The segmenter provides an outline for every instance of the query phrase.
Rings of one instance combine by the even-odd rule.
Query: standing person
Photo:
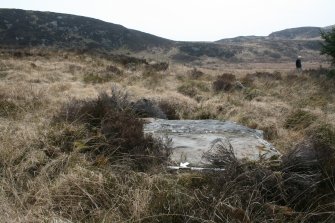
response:
[[[299,73],[302,71],[302,65],[301,60],[301,56],[298,56],[296,62],[296,68]]]

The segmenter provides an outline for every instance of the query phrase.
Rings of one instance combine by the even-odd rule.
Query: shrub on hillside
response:
[[[157,104],[164,113],[166,115],[167,119],[171,120],[188,119],[193,118],[193,115],[197,109],[196,108],[195,103],[193,100],[185,99],[187,98],[182,98],[178,95],[177,97],[174,96],[166,98],[162,98],[156,101]],[[192,103],[189,102],[191,101]]]
[[[335,129],[333,125],[323,123],[315,126],[309,130],[307,134],[309,140],[313,145],[316,152],[319,165],[321,165],[322,170],[325,177],[330,177],[332,180],[334,184],[335,182]]]
[[[132,108],[134,111],[138,116],[139,117],[151,117],[155,118],[166,119],[167,118],[165,114],[160,107],[153,102],[149,100],[144,98],[145,99],[141,99],[133,103],[132,104]]]
[[[63,148],[68,151],[75,148],[75,144],[80,145],[79,152],[88,153],[94,160],[102,156],[113,162],[125,160],[130,160],[129,165],[139,170],[144,170],[154,165],[161,164],[168,160],[169,154],[169,147],[161,140],[156,139],[149,135],[143,134],[143,126],[144,122],[140,119],[138,114],[134,111],[126,93],[113,89],[111,97],[103,92],[97,99],[89,100],[75,100],[70,102],[61,109],[59,113],[54,119],[54,123],[59,123],[84,124],[88,132],[86,136],[81,139],[76,138],[77,141],[73,142],[72,147],[66,144],[67,148]]]
[[[213,90],[216,92],[225,91],[229,91],[233,89],[236,79],[235,75],[227,73],[225,73],[217,77],[216,79],[212,84]]]
[[[321,43],[322,47],[321,50],[321,54],[326,55],[329,57],[332,64],[333,65],[335,65],[335,28],[334,26],[330,29],[332,30],[327,31],[321,30],[321,37],[323,40]]]
[[[172,120],[179,120],[180,118],[177,112],[177,105],[170,102],[166,100],[162,100],[158,102],[158,104],[159,108],[163,111],[166,116],[167,119]]]
[[[112,92],[111,96],[106,93],[101,93],[97,99],[89,100],[73,100],[68,103],[61,108],[59,113],[55,116],[54,120],[59,122],[63,121],[75,123],[76,122],[83,123],[89,126],[96,127],[101,124],[101,122],[103,119],[109,112],[118,111],[130,110],[131,104],[130,106],[129,96],[127,93],[116,88],[112,88]]]
[[[330,186],[335,184],[335,131],[334,127],[328,124],[321,124],[311,128],[308,132],[307,137],[301,142],[291,151],[283,157],[282,169],[286,177],[284,185],[285,191],[290,198],[290,201],[295,204],[296,208],[301,209],[313,209],[317,212],[321,212],[321,209],[325,214],[328,210],[329,215],[335,217],[334,212],[334,207],[327,205],[333,202],[335,198],[334,187]],[[328,215],[320,215],[319,218],[323,219]],[[327,193],[327,197],[323,195]],[[314,221],[321,221],[319,219]],[[319,202],[313,202],[317,200]]]
[[[236,157],[234,153],[234,152],[233,148],[228,139],[224,138],[221,138],[217,139],[212,142],[210,150],[205,153],[204,153],[203,157],[216,167],[228,168],[233,167],[240,165],[240,163]]]
[[[320,125],[312,129],[305,140],[301,143],[297,145],[295,149],[283,157],[283,163],[278,167],[273,170],[257,163],[253,163],[237,160],[229,141],[220,139],[213,142],[212,151],[204,155],[205,158],[217,167],[226,169],[212,177],[212,181],[207,183],[214,193],[221,192],[238,197],[238,203],[241,210],[259,210],[256,212],[250,211],[247,216],[252,220],[262,222],[270,216],[275,216],[282,221],[286,221],[295,219],[295,221],[322,222],[335,218],[335,210],[333,205],[331,205],[335,197],[334,188],[330,185],[334,185],[335,173],[334,165],[335,157],[335,129],[329,125]],[[311,213],[320,213],[315,215],[299,215],[298,212]],[[225,209],[228,213],[232,214],[229,209]],[[320,135],[321,134],[322,141],[319,142]],[[247,204],[246,200],[253,201]]]

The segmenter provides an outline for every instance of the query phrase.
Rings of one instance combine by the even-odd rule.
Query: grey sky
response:
[[[212,41],[232,37],[246,35],[267,35],[274,31],[289,28],[304,26],[318,26],[322,27],[335,24],[335,0],[93,0],[59,0],[55,1],[49,0],[1,0],[0,4],[0,8],[15,8],[66,13],[87,16],[122,25],[129,28],[138,30],[174,40],[197,41]]]

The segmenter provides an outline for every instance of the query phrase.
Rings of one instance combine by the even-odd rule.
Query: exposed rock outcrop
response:
[[[205,158],[204,154],[209,154],[213,157],[217,151],[211,147],[212,142],[218,139],[222,139],[231,145],[237,159],[255,161],[265,161],[278,159],[281,155],[271,144],[263,139],[263,131],[252,129],[229,121],[207,120],[173,120],[151,119],[148,124],[145,125],[144,130],[147,133],[151,133],[157,137],[167,137],[172,140],[172,144],[173,150],[171,158],[172,162],[178,165],[183,162],[188,162],[192,166],[206,166],[211,164],[210,160],[206,159]]]

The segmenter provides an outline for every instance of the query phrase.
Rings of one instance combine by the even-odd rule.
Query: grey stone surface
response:
[[[252,129],[229,121],[207,120],[174,120],[152,119],[147,119],[148,123],[144,127],[144,132],[159,137],[168,138],[172,140],[172,144],[173,150],[171,158],[175,165],[178,165],[182,162],[189,162],[191,166],[204,166],[209,164],[208,161],[203,158],[203,154],[209,151],[211,147],[211,143],[216,139],[221,138],[230,143],[233,148],[235,156],[239,159],[246,159],[251,161],[268,160],[275,159],[281,155],[271,144],[263,139],[263,131]]]

